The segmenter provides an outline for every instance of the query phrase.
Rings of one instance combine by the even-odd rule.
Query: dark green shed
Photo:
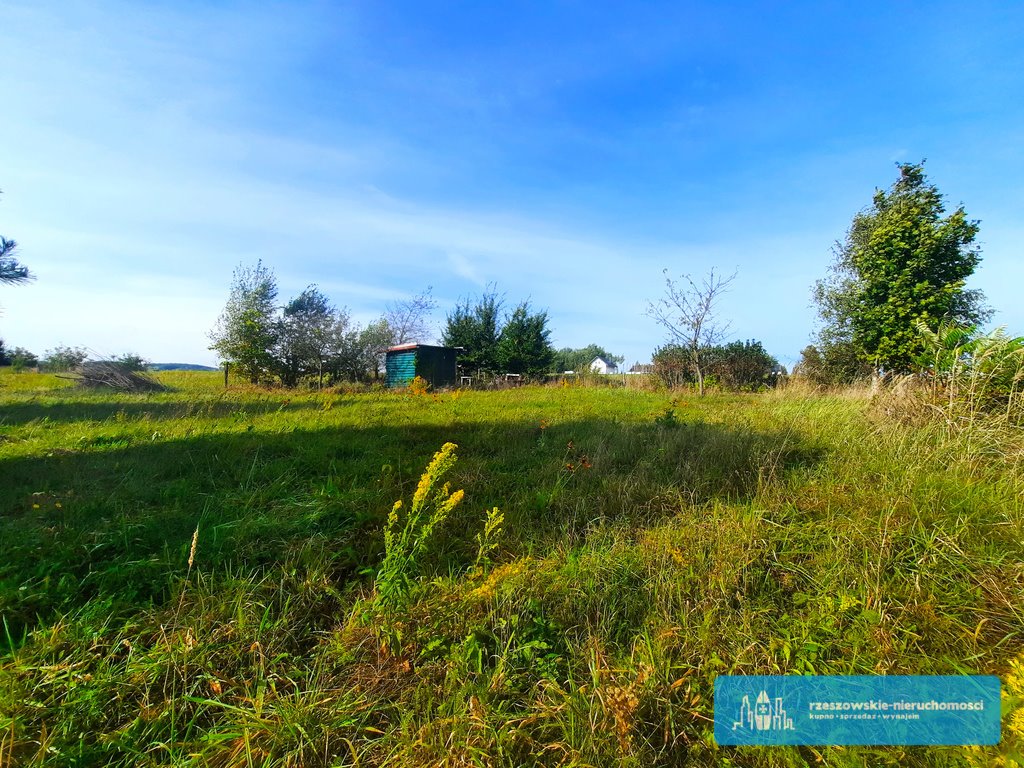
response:
[[[434,389],[455,385],[457,376],[456,369],[457,350],[453,348],[416,344],[406,344],[389,348],[386,353],[386,381],[388,387],[398,387],[407,386],[415,376],[419,376],[428,382]]]

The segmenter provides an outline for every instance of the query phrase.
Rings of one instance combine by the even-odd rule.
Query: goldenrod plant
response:
[[[435,455],[422,475],[410,505],[406,507],[400,499],[395,502],[388,517],[384,534],[385,554],[375,580],[375,603],[382,607],[396,606],[404,601],[417,574],[418,561],[427,547],[429,538],[436,527],[443,523],[450,513],[463,500],[464,490],[452,491],[448,483],[440,484],[442,478],[456,463],[456,444],[447,441]]]

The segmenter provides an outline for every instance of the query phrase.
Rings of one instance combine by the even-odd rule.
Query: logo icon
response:
[[[773,704],[767,692],[763,689],[758,695],[753,706],[750,702],[750,696],[744,695],[740,706],[739,719],[733,722],[732,730],[739,728],[760,731],[794,731],[793,719],[787,716],[780,697],[776,697]]]

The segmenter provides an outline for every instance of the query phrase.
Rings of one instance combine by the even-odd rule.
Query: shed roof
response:
[[[449,347],[416,343],[407,343],[405,344],[397,345],[390,347],[385,351],[389,352],[393,352],[410,350],[419,348],[432,349],[462,349],[457,347]]]

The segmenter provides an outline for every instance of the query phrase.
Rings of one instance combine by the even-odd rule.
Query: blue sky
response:
[[[699,275],[713,267],[739,275],[719,307],[735,338],[756,338],[788,366],[811,337],[815,318],[808,294],[856,212],[896,178],[895,162],[926,159],[929,179],[981,224],[982,265],[973,281],[997,310],[994,322],[1024,333],[1024,259],[1024,4],[1010,3],[421,3],[6,2],[0,5],[0,233],[20,243],[20,257],[39,278],[27,287],[0,286],[0,338],[38,352],[62,343],[86,346],[104,355],[132,351],[157,361],[214,363],[207,336],[226,300],[234,266],[261,259],[275,270],[285,300],[313,282],[361,323],[378,317],[385,303],[434,286],[437,328],[455,302],[495,282],[511,304],[527,298],[548,312],[558,347],[598,343],[632,361],[647,361],[664,334],[643,310],[663,293],[662,270]]]

